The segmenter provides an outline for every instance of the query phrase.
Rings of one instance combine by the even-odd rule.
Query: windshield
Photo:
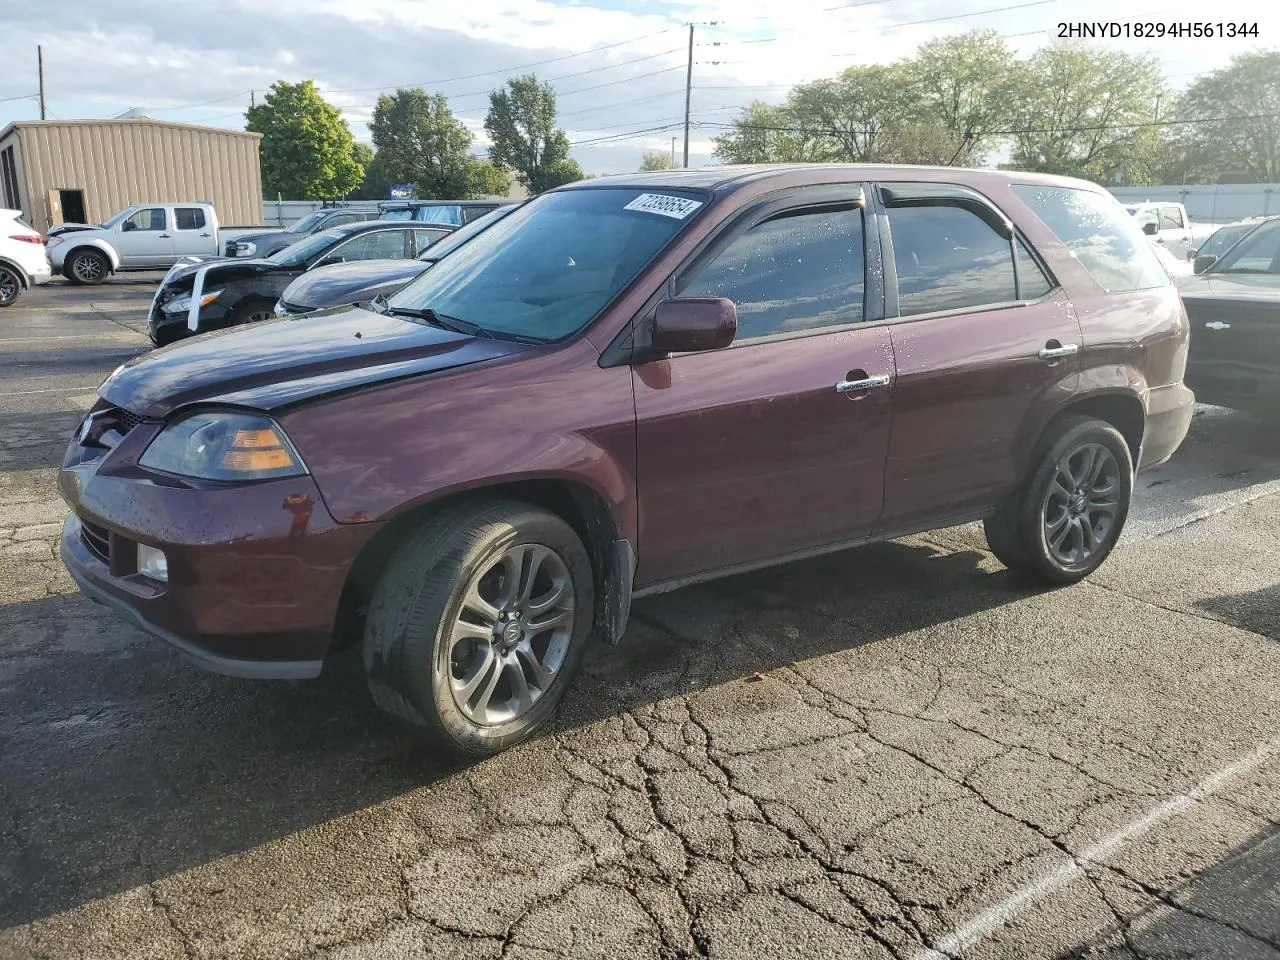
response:
[[[493,211],[477,219],[448,235],[422,252],[419,258],[425,262],[434,263],[462,245],[503,217],[515,208],[511,207]]]
[[[299,240],[266,258],[273,263],[286,266],[300,266],[344,237],[345,232],[335,229],[328,229]]]
[[[139,208],[133,207],[129,207],[119,212],[100,225],[105,228],[112,228],[134,213]]]
[[[1215,231],[1201,246],[1197,251],[1197,256],[1206,255],[1220,255],[1240,239],[1259,225],[1255,223],[1235,224],[1222,227]]]
[[[305,234],[310,232],[311,230],[326,214],[322,211],[316,211],[291,225],[285,232],[296,234]]]
[[[1219,262],[1210,269],[1214,273],[1257,273],[1280,274],[1280,221],[1271,221],[1259,227],[1232,247]]]
[[[491,334],[559,341],[584,327],[694,218],[704,203],[701,194],[669,190],[658,194],[620,188],[582,188],[544,194],[508,215],[388,299],[391,309],[429,310],[473,324]]]

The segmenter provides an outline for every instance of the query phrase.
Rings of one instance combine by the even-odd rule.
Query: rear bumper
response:
[[[1194,412],[1196,395],[1184,385],[1180,383],[1152,389],[1148,395],[1146,425],[1137,469],[1142,470],[1162,464],[1172,457],[1188,433]]]
[[[28,281],[31,286],[41,285],[47,283],[51,280],[53,273],[51,265],[46,259],[42,263],[34,265],[28,275]]]

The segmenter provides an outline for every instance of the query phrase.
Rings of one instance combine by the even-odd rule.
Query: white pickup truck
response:
[[[166,268],[185,257],[217,257],[229,240],[248,233],[262,231],[261,227],[220,228],[216,211],[211,203],[150,203],[133,205],[119,212],[100,225],[64,224],[52,229],[45,246],[52,269],[75,283],[98,284],[114,272]]]
[[[1126,204],[1125,208],[1137,221],[1139,226],[1152,243],[1158,244],[1179,260],[1189,259],[1191,251],[1217,228],[1213,225],[1193,225],[1182,203],[1159,201],[1149,201],[1144,203]]]

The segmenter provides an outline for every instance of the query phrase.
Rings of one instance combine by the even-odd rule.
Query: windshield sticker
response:
[[[639,196],[625,205],[624,209],[651,213],[682,220],[686,218],[703,204],[702,202],[681,197],[646,193]]]

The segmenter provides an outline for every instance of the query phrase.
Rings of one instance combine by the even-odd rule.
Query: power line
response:
[[[0,102],[8,102],[28,99],[33,100],[38,99],[39,94],[27,94],[29,95],[12,96],[0,98]]]
[[[240,92],[212,100],[178,106],[147,108],[153,112],[168,112],[177,110],[192,109],[204,106],[219,104],[231,99],[248,97],[252,94],[252,90],[245,90]]]
[[[892,30],[912,26],[943,22],[1032,7],[1063,2],[1063,0],[1028,0],[1017,4],[963,13],[890,24],[878,27],[877,30]],[[862,32],[852,30],[844,32]]]
[[[426,87],[440,84],[501,74],[562,61],[615,48],[670,33],[675,28],[668,28],[663,30],[567,55],[507,67],[491,71],[414,83],[406,83],[384,86],[323,91],[330,94],[375,91],[405,87]]]
[[[658,133],[680,128],[683,122],[678,120],[664,125],[630,131],[624,133],[570,142],[570,146],[579,146],[632,138],[636,136]]]

